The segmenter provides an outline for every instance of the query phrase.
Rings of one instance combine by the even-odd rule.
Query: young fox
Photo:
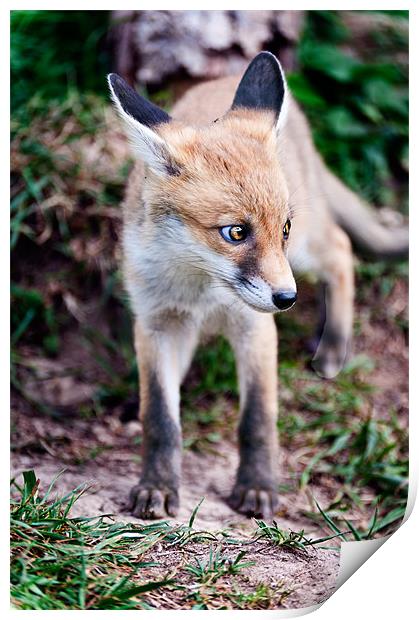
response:
[[[108,76],[112,98],[128,129],[134,147],[140,159],[129,180],[124,209],[123,251],[125,281],[135,317],[135,343],[141,380],[140,407],[143,429],[143,470],[139,484],[132,489],[130,500],[134,515],[145,519],[177,514],[181,466],[181,431],[179,413],[179,389],[200,338],[217,333],[225,334],[235,353],[240,388],[239,467],[230,502],[235,509],[249,516],[268,516],[277,510],[277,334],[272,313],[289,309],[298,297],[292,269],[313,272],[326,286],[324,329],[312,364],[320,375],[332,378],[344,364],[351,336],[354,288],[353,261],[349,237],[362,249],[383,256],[398,256],[407,253],[407,233],[405,229],[387,230],[377,222],[369,209],[327,169],[313,146],[306,119],[289,94],[279,60],[264,51],[254,58],[241,80],[230,77],[198,85],[187,92],[173,110],[173,118],[140,96],[115,73]]]

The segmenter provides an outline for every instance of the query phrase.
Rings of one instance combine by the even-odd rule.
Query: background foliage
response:
[[[13,83],[11,95],[12,114],[24,111],[29,101],[36,99],[40,108],[44,102],[57,101],[65,101],[73,90],[77,89],[81,92],[92,92],[106,96],[106,86],[103,78],[109,68],[110,60],[105,43],[109,25],[109,11],[51,11],[11,11],[11,71]]]
[[[394,11],[389,14],[375,15],[377,29],[357,35],[337,12],[327,11],[309,12],[306,28],[297,52],[301,70],[289,78],[293,92],[306,109],[312,124],[316,144],[328,163],[343,180],[355,190],[362,193],[371,203],[407,208],[406,184],[408,165],[408,65],[407,53],[408,35],[406,13]]]

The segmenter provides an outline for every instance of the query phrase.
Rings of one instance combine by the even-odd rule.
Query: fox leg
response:
[[[277,333],[273,316],[266,314],[252,313],[252,322],[247,325],[240,321],[230,326],[226,335],[235,352],[240,391],[240,401],[241,417],[238,430],[240,461],[235,484],[229,500],[234,509],[249,516],[268,516],[277,510],[278,504],[276,472],[278,464],[278,433],[276,425],[278,409],[277,402]]]
[[[186,333],[181,329],[165,332],[145,331],[137,320],[135,327],[135,344],[140,376],[140,415],[143,426],[142,461],[142,474],[139,482],[130,492],[130,507],[136,517],[143,518],[159,518],[165,515],[175,516],[179,505],[178,491],[180,482],[182,441],[179,411],[180,393],[180,384],[190,362],[197,339],[192,329]]]
[[[324,301],[321,314],[322,332],[318,346],[312,362],[313,367],[320,376],[327,378],[331,378],[337,375],[344,365],[350,350],[353,318],[354,282],[353,260],[351,244],[345,232],[335,224],[328,236],[327,252],[317,253],[314,269],[325,284],[323,288]]]

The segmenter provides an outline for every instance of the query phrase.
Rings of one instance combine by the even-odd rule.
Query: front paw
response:
[[[259,488],[255,485],[245,486],[240,484],[236,484],[230,496],[229,501],[230,506],[238,512],[244,514],[248,517],[267,518],[271,517],[278,511],[279,505],[279,498],[278,493],[271,488]]]
[[[143,519],[157,519],[169,516],[173,517],[177,514],[179,506],[179,498],[177,489],[162,488],[144,483],[140,483],[132,488],[129,499],[129,508],[135,517]]]

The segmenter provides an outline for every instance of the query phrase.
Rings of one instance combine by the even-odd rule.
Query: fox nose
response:
[[[297,291],[282,291],[272,295],[273,302],[278,309],[282,310],[286,310],[292,307],[295,302],[297,298]]]

